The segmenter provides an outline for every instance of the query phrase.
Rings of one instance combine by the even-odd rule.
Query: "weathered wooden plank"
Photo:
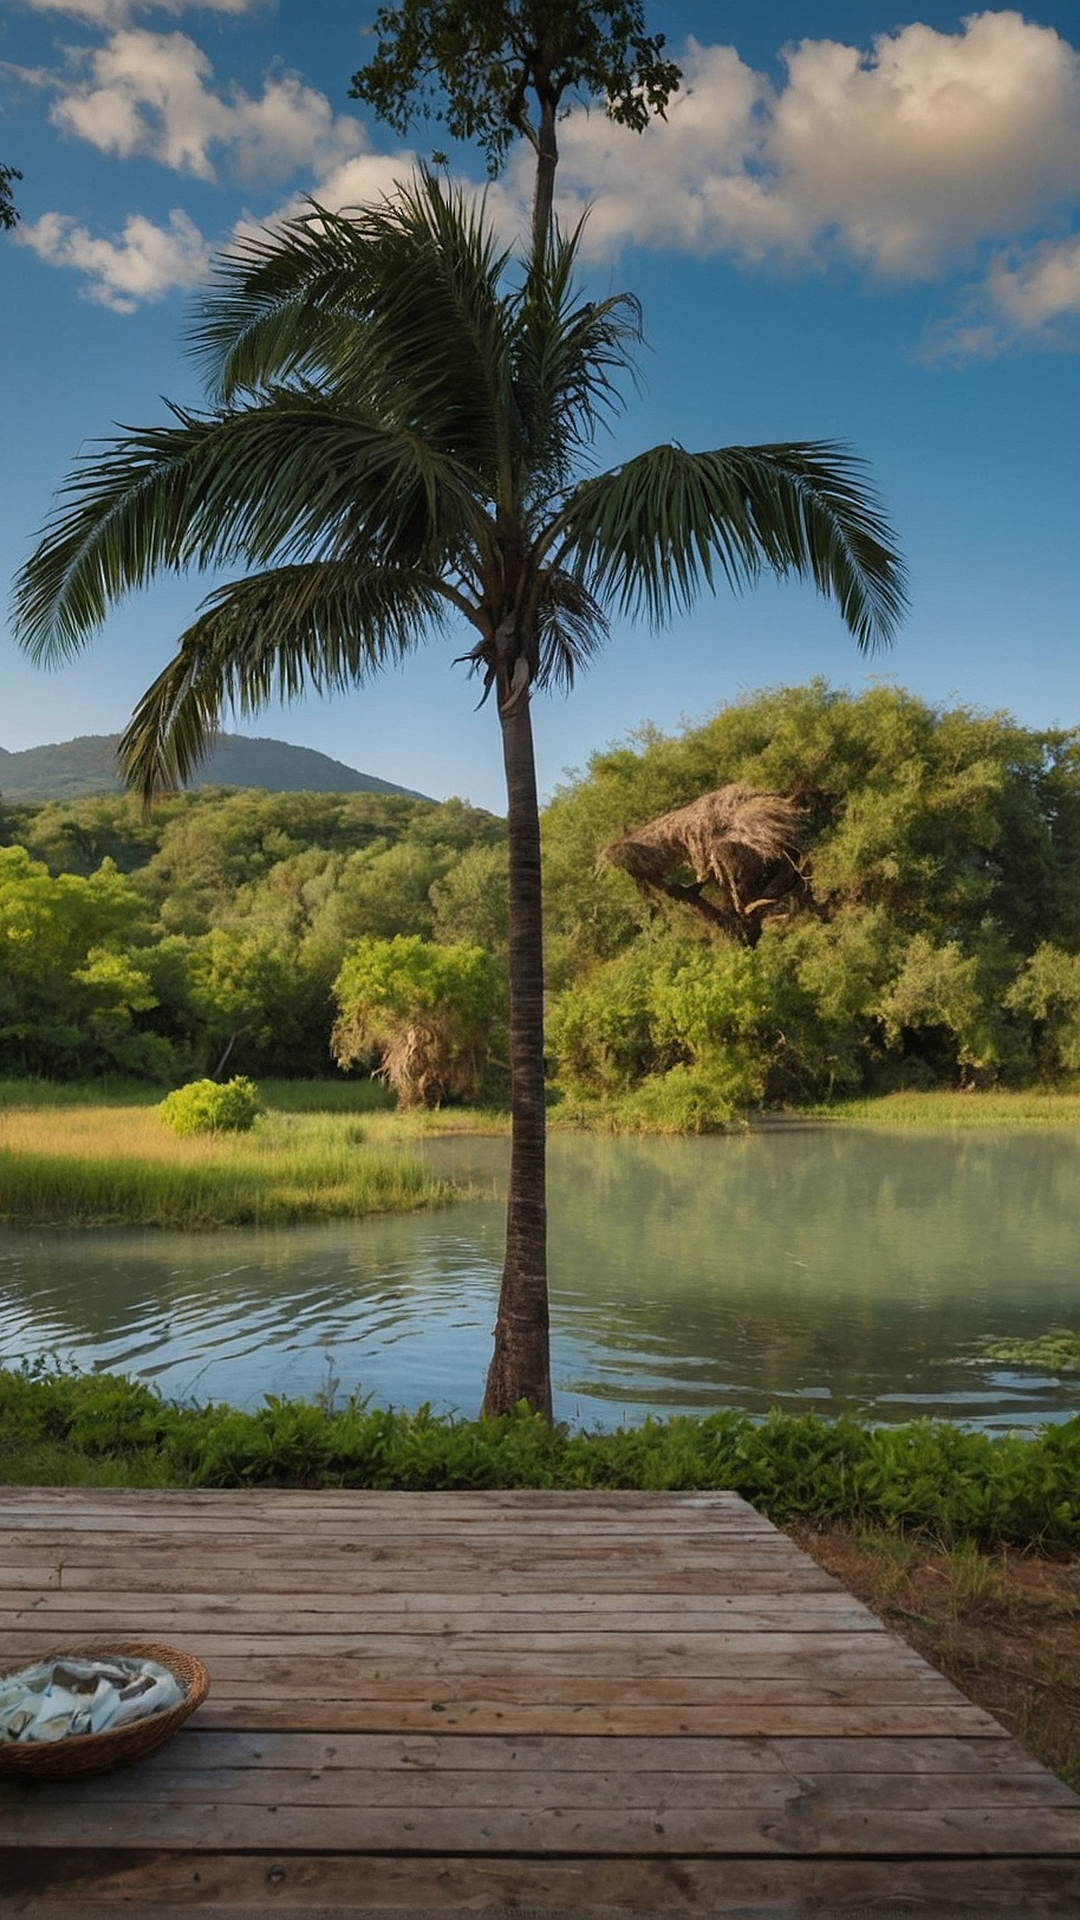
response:
[[[104,1534],[170,1541],[197,1521],[200,1536],[209,1540],[238,1533],[258,1541],[280,1531],[282,1521],[269,1510],[262,1514],[232,1509],[228,1512],[168,1511],[150,1517],[136,1513],[78,1512],[69,1518],[50,1509],[13,1515],[0,1502],[0,1547],[11,1548],[31,1525],[50,1539],[72,1531],[88,1539]],[[359,1508],[342,1507],[336,1511],[289,1516],[295,1529],[310,1537],[334,1539],[350,1533],[375,1542],[442,1540],[452,1533],[484,1547],[500,1542],[517,1523],[520,1513],[509,1509],[499,1517],[417,1518],[380,1518]],[[701,1542],[771,1538],[774,1530],[766,1519],[747,1508],[744,1513],[718,1513],[650,1527],[651,1540]],[[530,1538],[563,1540],[577,1528],[584,1539],[633,1544],[641,1541],[641,1518],[626,1514],[614,1516],[592,1514],[546,1515],[529,1523]]]
[[[166,1799],[108,1804],[109,1845],[140,1847],[151,1832],[156,1846],[211,1851],[266,1847],[272,1833],[274,1849],[289,1851],[438,1852],[467,1854],[580,1853],[596,1857],[623,1853],[709,1856],[713,1854],[885,1855],[910,1854],[1074,1856],[1080,1860],[1080,1811],[1062,1807],[844,1808],[810,1797],[783,1808],[637,1809],[516,1808],[414,1809],[289,1805],[269,1800],[260,1805],[178,1805]],[[48,1813],[49,1842],[56,1846],[90,1846],[101,1838],[102,1820],[97,1805],[51,1798]],[[40,1843],[42,1816],[37,1799],[4,1808],[4,1842],[16,1846]]]
[[[336,1770],[410,1774],[418,1773],[546,1771],[554,1777],[607,1772],[622,1776],[640,1772],[714,1775],[783,1772],[790,1776],[963,1774],[989,1778],[1005,1772],[1060,1785],[994,1721],[995,1737],[786,1738],[668,1737],[663,1739],[533,1735],[403,1734],[206,1731],[200,1717],[128,1779],[140,1781],[160,1771],[191,1771],[203,1779],[219,1768],[251,1767],[270,1775],[278,1768],[323,1774]]]
[[[119,1632],[152,1635],[174,1631],[258,1636],[280,1634],[292,1623],[298,1632],[319,1636],[363,1633],[365,1640],[408,1633],[421,1637],[452,1634],[495,1636],[512,1640],[549,1631],[554,1610],[480,1609],[477,1598],[465,1599],[457,1609],[430,1610],[407,1604],[408,1595],[393,1612],[355,1605],[345,1610],[334,1596],[309,1596],[323,1605],[304,1605],[293,1596],[273,1610],[234,1598],[217,1602],[206,1596],[186,1596],[171,1606],[151,1596],[89,1596],[79,1603],[60,1592],[19,1607],[15,1595],[0,1596],[0,1620],[3,1632],[64,1633]],[[842,1595],[720,1596],[708,1607],[636,1612],[561,1611],[568,1628],[608,1641],[627,1635],[738,1634],[777,1631],[804,1633],[882,1633],[882,1623],[858,1602],[841,1605]]]
[[[823,1573],[818,1577],[790,1561],[771,1567],[764,1563],[732,1565],[726,1560],[712,1568],[672,1574],[671,1570],[645,1567],[621,1573],[617,1570],[589,1571],[587,1588],[596,1598],[631,1591],[639,1603],[646,1595],[689,1596],[836,1591],[836,1583]],[[268,1563],[260,1567],[252,1589],[262,1595],[323,1593],[350,1596],[398,1595],[421,1576],[421,1568],[405,1569],[391,1578],[383,1568],[349,1565],[315,1570],[309,1565]],[[82,1565],[60,1559],[45,1563],[25,1563],[0,1574],[0,1584],[30,1590],[62,1590],[67,1593],[132,1593],[137,1571],[129,1564]],[[481,1570],[440,1570],[429,1582],[441,1594],[464,1593],[489,1597],[518,1594],[536,1603],[574,1590],[581,1583],[577,1570],[520,1572],[502,1568],[487,1582]],[[140,1563],[137,1570],[138,1593],[177,1595],[188,1589],[201,1592],[220,1572],[221,1586],[233,1590],[242,1580],[243,1568],[208,1568],[202,1563],[186,1564],[179,1554],[171,1564],[150,1568]]]
[[[546,1619],[568,1615],[600,1615],[606,1621],[623,1615],[673,1613],[681,1618],[714,1614],[725,1609],[744,1611],[748,1600],[737,1591],[687,1591],[672,1581],[665,1603],[663,1594],[655,1591],[646,1604],[634,1591],[617,1588],[604,1592],[574,1582],[544,1596],[542,1604],[523,1587],[505,1588],[497,1577],[480,1591],[459,1588],[442,1592],[435,1583],[419,1588],[404,1583],[391,1592],[394,1612],[424,1615],[435,1612],[494,1612],[501,1619],[512,1613],[529,1614],[540,1611]],[[797,1589],[762,1589],[753,1596],[753,1607],[767,1611],[786,1611],[804,1605],[816,1612],[832,1609],[854,1610],[866,1618],[876,1617],[831,1578],[826,1585],[809,1587],[804,1594]],[[237,1608],[263,1602],[264,1596],[239,1582],[216,1581],[204,1590],[187,1584],[176,1598],[182,1607]],[[77,1604],[60,1589],[43,1589],[29,1602],[24,1589],[0,1587],[0,1609],[33,1606],[59,1611]],[[333,1610],[338,1604],[333,1590],[315,1584],[313,1575],[307,1590],[294,1590],[288,1606],[319,1611]],[[100,1596],[103,1607],[126,1607],[140,1599],[141,1582],[133,1581],[124,1589],[109,1589]],[[272,1608],[282,1604],[266,1595],[265,1604]],[[374,1608],[377,1590],[365,1603]]]
[[[910,1675],[921,1682],[927,1666],[914,1651],[882,1630],[851,1635],[827,1630],[809,1634],[790,1631],[666,1635],[514,1634],[385,1634],[372,1638],[357,1624],[350,1633],[198,1633],[190,1648],[224,1678],[240,1669],[287,1684],[293,1674],[305,1684],[332,1685],[343,1675],[346,1686],[363,1685],[369,1673],[385,1684],[413,1681],[420,1664],[428,1675],[443,1677],[483,1673],[494,1680],[509,1676],[521,1686],[546,1685],[549,1675],[588,1687],[607,1678],[624,1684],[629,1671],[639,1686],[648,1680],[677,1676],[679,1683],[740,1677],[801,1678],[810,1671],[819,1678]],[[40,1629],[4,1629],[9,1652],[30,1654],[41,1641]]]
[[[290,1856],[281,1852],[188,1855],[144,1848],[133,1854],[104,1849],[0,1850],[0,1881],[14,1901],[38,1897],[33,1920],[69,1920],[73,1910],[103,1908],[131,1919],[179,1920],[194,1908],[215,1920],[245,1907],[260,1914],[280,1909],[300,1920],[321,1920],[328,1908],[356,1914],[397,1909],[408,1915],[521,1906],[535,1913],[601,1914],[613,1908],[644,1913],[721,1914],[796,1905],[806,1911],[871,1903],[918,1910],[916,1903],[970,1909],[974,1898],[979,1912],[1074,1920],[1080,1903],[1080,1864],[1069,1860],[998,1856],[977,1879],[970,1858],[860,1860],[647,1858],[539,1859],[340,1855]]]
[[[200,1726],[329,1732],[429,1732],[435,1729],[490,1734],[505,1733],[668,1737],[673,1735],[792,1736],[798,1735],[921,1736],[961,1735],[1000,1738],[1001,1727],[979,1709],[964,1701],[938,1703],[905,1697],[893,1702],[866,1702],[859,1690],[843,1698],[812,1699],[734,1700],[708,1706],[643,1703],[630,1698],[604,1705],[552,1700],[541,1705],[478,1698],[469,1700],[337,1701],[263,1697],[230,1699],[218,1688],[199,1712]]]
[[[213,1510],[271,1507],[285,1515],[361,1503],[377,1514],[418,1513],[426,1509],[441,1516],[472,1512],[483,1518],[504,1509],[524,1511],[530,1517],[554,1511],[585,1512],[592,1510],[643,1513],[660,1522],[698,1511],[759,1511],[741,1495],[729,1489],[653,1490],[621,1488],[499,1488],[401,1489],[336,1486],[301,1488],[256,1485],[248,1487],[216,1488],[181,1487],[167,1490],[169,1508]],[[45,1507],[72,1511],[120,1510],[154,1511],[147,1497],[155,1489],[115,1486],[60,1486],[26,1485],[0,1487],[0,1505],[16,1509]]]
[[[512,1711],[523,1705],[531,1708],[624,1708],[629,1690],[638,1707],[722,1711],[741,1705],[954,1705],[964,1697],[933,1670],[834,1677],[815,1674],[732,1674],[718,1677],[589,1676],[584,1673],[526,1673],[503,1677],[482,1667],[450,1673],[405,1672],[387,1679],[357,1663],[357,1671],[338,1672],[332,1663],[262,1661],[256,1652],[248,1659],[220,1660],[214,1668],[215,1697],[262,1704],[327,1701],[340,1703],[342,1710],[387,1711],[392,1705],[446,1707],[480,1702]]]
[[[476,1590],[482,1590],[488,1570],[505,1580],[516,1575],[533,1580],[535,1588],[564,1587],[568,1577],[584,1587],[596,1576],[614,1576],[626,1591],[639,1576],[679,1583],[685,1575],[703,1574],[718,1582],[728,1570],[773,1573],[785,1569],[802,1577],[803,1559],[791,1543],[771,1541],[698,1551],[678,1548],[650,1553],[640,1546],[618,1553],[598,1544],[578,1549],[564,1542],[534,1555],[517,1534],[513,1549],[471,1550],[467,1542],[446,1542],[435,1547],[411,1549],[403,1542],[390,1548],[346,1541],[327,1544],[266,1539],[255,1543],[233,1538],[212,1545],[197,1539],[172,1543],[167,1548],[141,1541],[133,1548],[111,1547],[107,1536],[89,1543],[73,1537],[49,1543],[33,1538],[35,1562],[46,1567],[63,1564],[65,1578],[78,1569],[84,1580],[96,1572],[113,1574],[126,1566],[130,1585],[137,1560],[139,1585],[145,1573],[181,1571],[186,1579],[199,1569],[249,1578],[263,1569],[302,1572],[310,1579],[315,1565],[321,1577],[350,1579],[377,1571],[384,1581],[395,1572],[404,1585],[415,1584],[419,1571],[435,1586],[443,1575],[466,1575]],[[22,1551],[8,1548],[0,1559],[0,1585],[25,1565],[25,1541]]]
[[[760,1812],[820,1810],[826,1815],[853,1810],[923,1810],[928,1800],[926,1775],[897,1773],[793,1773],[784,1768],[695,1772],[628,1770],[483,1769],[267,1768],[253,1764],[205,1771],[159,1765],[151,1775],[130,1770],[50,1788],[50,1814],[62,1807],[192,1807],[206,1810],[213,1831],[213,1814],[222,1807],[329,1808],[470,1812],[481,1809],[605,1812],[613,1809],[661,1817],[670,1809],[708,1814],[746,1808]],[[1080,1802],[1065,1784],[1042,1772],[975,1774],[968,1772],[934,1774],[932,1798],[936,1810],[1060,1807],[1073,1810],[1080,1845]],[[0,1779],[0,1810],[25,1805],[29,1789]]]

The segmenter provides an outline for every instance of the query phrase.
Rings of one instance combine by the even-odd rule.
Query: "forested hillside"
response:
[[[544,816],[552,1091],[564,1112],[664,1128],[713,1126],[742,1105],[799,1103],[898,1086],[1016,1083],[1080,1072],[1080,733],[1021,730],[1008,717],[935,710],[891,687],[853,698],[815,684],[754,697],[674,739],[651,735],[595,758],[586,775],[558,793]],[[443,1090],[491,1097],[504,1047],[492,980],[469,955],[505,956],[506,886],[503,823],[456,800],[441,805],[393,796],[219,791],[175,796],[146,818],[123,796],[35,807],[6,804],[0,820],[0,1071],[68,1076],[122,1072],[165,1082],[217,1071],[306,1075],[334,1071],[329,1042],[361,1069],[435,1011],[457,1062]],[[797,884],[764,911],[755,945],[727,938],[678,901],[646,895],[602,851],[618,837],[731,782],[789,798],[797,811]],[[470,980],[459,1010],[448,981]],[[454,953],[428,962],[428,942]]]
[[[480,930],[497,940],[497,918],[486,901],[487,876],[498,871],[503,826],[494,817],[456,801],[440,804],[382,795],[208,791],[168,798],[146,820],[137,801],[121,796],[2,810],[0,856],[0,1071],[65,1076],[114,1072],[168,1081],[216,1071],[307,1075],[335,1071],[328,1048],[334,1008],[330,989],[350,944],[363,935],[456,939]]]
[[[199,764],[189,784],[194,788],[228,785],[272,791],[365,792],[401,794],[418,799],[426,796],[357,770],[318,751],[269,738],[258,738],[225,733],[218,735],[205,759]],[[116,761],[120,735],[90,735],[15,752],[0,748],[0,788],[9,798],[38,803],[122,792]]]

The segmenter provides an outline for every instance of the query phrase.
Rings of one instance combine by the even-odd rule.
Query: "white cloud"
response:
[[[1000,256],[994,261],[987,279],[987,289],[1003,319],[1012,323],[1016,330],[1028,332],[1053,329],[1057,322],[1080,316],[1080,236],[1074,235],[1064,241],[1042,243],[1017,260]]]
[[[567,218],[591,204],[586,245],[606,255],[626,242],[805,269],[844,260],[885,279],[932,280],[983,264],[983,277],[961,295],[958,314],[940,327],[926,350],[952,358],[999,352],[1014,341],[1071,342],[1080,304],[1080,237],[1062,238],[1080,206],[1080,55],[1054,30],[1025,21],[1015,10],[971,14],[952,35],[916,23],[876,38],[868,52],[830,40],[803,41],[784,52],[786,75],[778,84],[749,68],[732,47],[689,45],[683,86],[667,116],[636,139],[595,111],[575,110],[561,126],[560,205]],[[379,198],[412,169],[413,154],[374,155],[359,121],[333,112],[327,97],[293,74],[271,72],[257,97],[216,83],[208,56],[185,34],[125,26],[83,53],[65,76],[26,76],[54,86],[53,120],[64,130],[119,158],[142,155],[205,181],[225,172],[247,185],[307,172],[324,203],[340,208]],[[99,240],[56,213],[33,229],[41,257],[90,272],[93,295],[123,309],[199,277],[208,249],[191,223],[129,221],[120,240]],[[531,190],[531,154],[521,145],[505,180],[488,189],[489,210],[508,240],[521,236]],[[131,11],[137,0],[71,0],[100,22]],[[246,0],[219,0],[224,9],[240,12]],[[292,197],[275,218],[297,210]]]
[[[1066,238],[1040,242],[1025,250],[999,252],[993,257],[983,280],[967,291],[962,312],[929,330],[924,346],[925,358],[957,362],[972,358],[993,358],[1018,345],[1080,349],[1080,233]]]
[[[245,185],[282,180],[299,169],[323,170],[364,146],[364,129],[352,116],[335,116],[325,95],[290,73],[270,73],[257,99],[235,86],[222,93],[213,88],[213,65],[195,42],[181,32],[163,34],[127,27],[112,34],[104,45],[82,55],[83,73],[54,83],[58,94],[51,111],[52,121],[62,130],[122,159],[144,154],[175,170],[213,181],[218,160],[223,160],[231,176]]]
[[[152,11],[175,15],[196,9],[240,16],[264,4],[264,0],[25,0],[33,11],[59,14],[90,24],[112,27],[123,24],[137,13]]]
[[[594,248],[625,242],[803,264],[843,257],[891,278],[926,279],[973,257],[981,244],[1021,239],[1037,222],[1075,202],[1080,184],[1080,57],[1056,32],[1004,11],[971,15],[954,35],[915,24],[876,38],[869,53],[831,41],[804,41],[785,52],[786,80],[778,87],[746,67],[732,48],[690,46],[684,87],[667,114],[637,141],[596,113],[574,112],[562,128],[564,204],[596,203],[589,225]]]
[[[14,236],[50,265],[77,269],[87,276],[86,297],[119,313],[130,313],[140,304],[153,301],[178,288],[190,288],[206,276],[211,252],[197,227],[183,210],[173,209],[164,228],[141,215],[129,216],[118,239],[97,238],[68,216],[48,211],[34,224],[21,227]]]

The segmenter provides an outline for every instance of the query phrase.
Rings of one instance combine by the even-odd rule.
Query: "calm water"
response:
[[[921,1134],[793,1126],[742,1138],[634,1141],[561,1136],[551,1142],[553,1349],[557,1415],[594,1426],[676,1410],[811,1408],[899,1421],[927,1411],[992,1427],[1028,1424],[1080,1412],[1080,1382],[964,1366],[964,1357],[981,1334],[1034,1336],[1056,1323],[1080,1328],[1080,1135],[1031,1130]],[[432,1142],[428,1156],[491,1196],[435,1213],[309,1228],[204,1234],[0,1229],[0,1360],[42,1355],[154,1379],[170,1395],[255,1405],[266,1392],[311,1395],[332,1380],[381,1404],[475,1412],[488,1358],[499,1271],[504,1141]]]

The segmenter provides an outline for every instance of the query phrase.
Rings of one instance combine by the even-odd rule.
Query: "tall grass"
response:
[[[32,1106],[0,1109],[0,1218],[10,1223],[86,1226],[119,1223],[180,1228],[280,1224],[408,1210],[446,1203],[454,1197],[454,1187],[394,1146],[368,1143],[363,1126],[343,1115],[270,1113],[248,1134],[176,1138],[153,1110],[138,1106],[74,1107]]]
[[[159,1103],[167,1088],[150,1086],[146,1082],[105,1078],[90,1082],[60,1082],[30,1076],[17,1078],[0,1079],[0,1112],[10,1108],[64,1108],[82,1106],[152,1106]]]
[[[849,1099],[800,1109],[800,1116],[848,1123],[906,1126],[979,1126],[1040,1125],[1060,1127],[1080,1126],[1080,1090],[1034,1088],[1013,1090],[959,1091],[904,1091],[868,1098]]]

